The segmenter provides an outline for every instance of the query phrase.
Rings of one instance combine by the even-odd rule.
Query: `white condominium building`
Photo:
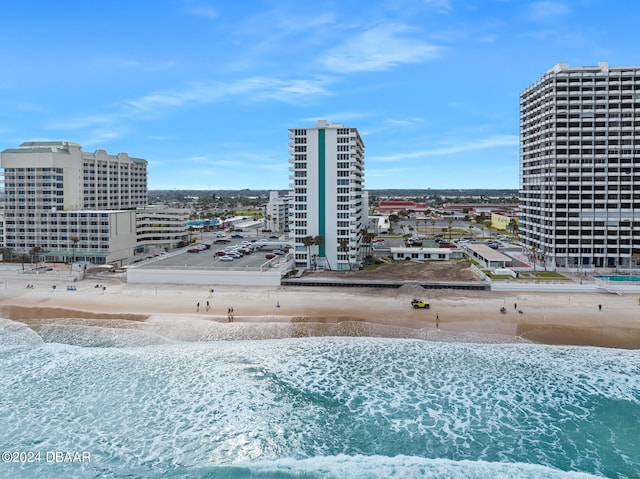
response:
[[[597,66],[575,67],[560,63],[544,74],[541,79],[522,92],[520,100],[521,136],[520,186],[522,215],[520,229],[525,246],[548,265],[583,270],[601,267],[635,267],[640,254],[640,67],[615,68],[602,61]]]
[[[293,193],[293,201],[290,207],[290,231],[295,243],[295,259],[297,267],[345,270],[359,267],[362,261],[361,244],[361,229],[366,226],[367,212],[363,203],[364,169],[364,144],[357,129],[320,120],[314,128],[289,129],[290,187]],[[311,238],[318,240],[310,246]]]
[[[65,261],[78,260],[101,264],[132,256],[136,245],[136,208],[147,205],[147,161],[131,157],[124,153],[110,155],[101,149],[93,153],[83,152],[81,146],[71,142],[56,141],[51,142],[29,142],[21,144],[19,148],[6,149],[0,155],[0,165],[4,170],[4,243],[14,254],[28,253],[37,247],[41,258],[46,261]]]
[[[281,233],[289,231],[289,220],[290,212],[289,210],[292,198],[291,195],[283,196],[279,196],[278,191],[269,191],[269,201],[263,208],[264,227],[272,231]]]

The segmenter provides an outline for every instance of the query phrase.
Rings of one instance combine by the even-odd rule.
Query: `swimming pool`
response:
[[[594,279],[606,280],[610,281],[621,282],[640,282],[640,276],[628,275],[609,275],[607,276],[594,276]]]

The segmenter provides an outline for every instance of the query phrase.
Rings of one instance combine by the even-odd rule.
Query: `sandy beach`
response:
[[[36,285],[33,289],[0,289],[0,316],[30,325],[68,321],[73,318],[98,322],[113,319],[142,322],[163,320],[229,323],[228,310],[233,309],[233,323],[257,324],[266,323],[292,324],[292,335],[300,334],[301,326],[317,335],[360,335],[407,336],[408,332],[420,332],[425,339],[495,342],[526,341],[550,344],[588,345],[621,348],[640,348],[640,306],[636,295],[619,295],[604,293],[497,292],[458,290],[423,290],[414,286],[405,286],[399,289],[282,287],[278,288],[250,287],[213,287],[174,285],[135,285],[118,282],[105,283],[106,290],[87,280],[77,283],[75,291]],[[430,301],[430,309],[413,309],[409,303],[415,295]],[[373,333],[366,325],[380,326]],[[110,321],[109,326],[123,323]],[[503,306],[507,313],[499,312]]]

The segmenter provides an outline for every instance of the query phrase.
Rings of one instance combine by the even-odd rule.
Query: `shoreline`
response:
[[[122,321],[150,323],[161,318],[182,323],[191,319],[226,324],[229,307],[234,309],[234,323],[258,325],[272,323],[291,326],[292,334],[333,335],[337,331],[346,336],[350,330],[356,336],[400,334],[387,331],[406,330],[414,336],[437,340],[469,340],[474,334],[485,343],[495,336],[496,342],[529,342],[554,345],[583,345],[614,348],[640,349],[640,308],[636,295],[617,295],[606,293],[499,292],[459,290],[428,290],[408,285],[396,290],[383,290],[371,288],[317,288],[215,287],[214,291],[204,286],[130,284],[118,282],[105,283],[105,290],[86,280],[77,283],[77,289],[72,291],[46,288],[0,290],[0,316],[23,323],[30,327],[40,324],[69,324],[69,317],[93,321],[95,327],[105,321],[112,327]],[[430,309],[413,309],[409,303],[415,295],[430,301]],[[439,329],[435,323],[436,314],[439,320]]]

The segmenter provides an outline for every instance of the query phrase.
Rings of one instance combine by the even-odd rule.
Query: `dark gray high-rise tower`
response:
[[[575,67],[560,63],[544,74],[542,78],[522,92],[520,98],[520,188],[522,218],[520,228],[525,246],[549,266],[565,267],[582,271],[601,267],[616,268],[636,268],[640,253],[640,67],[613,68],[601,61],[597,66]]]

